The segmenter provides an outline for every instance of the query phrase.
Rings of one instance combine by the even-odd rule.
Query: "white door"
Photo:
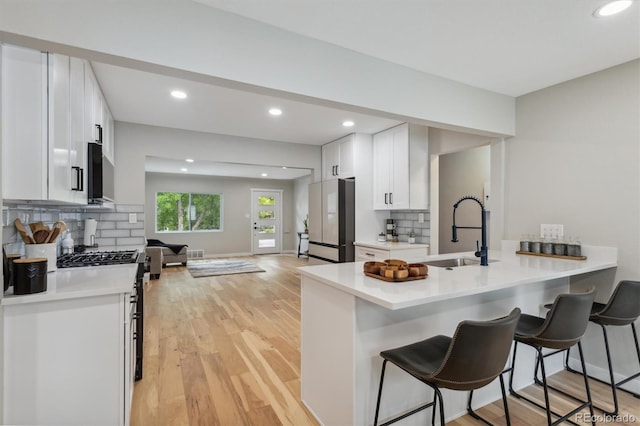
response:
[[[282,249],[282,190],[269,190],[251,189],[252,205],[252,254],[265,254],[280,253]]]

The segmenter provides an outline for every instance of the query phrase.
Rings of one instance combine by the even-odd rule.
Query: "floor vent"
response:
[[[194,259],[203,258],[204,256],[204,250],[187,250],[187,258],[190,259]]]

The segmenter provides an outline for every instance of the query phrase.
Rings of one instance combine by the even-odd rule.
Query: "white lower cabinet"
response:
[[[355,255],[355,261],[383,261],[387,259],[419,260],[428,255],[428,245],[424,244],[418,244],[410,245],[406,244],[398,245],[398,247],[393,246],[394,243],[380,244],[381,247],[374,248],[369,245],[360,245],[356,242]]]
[[[130,320],[131,292],[90,297],[4,306],[4,413],[3,424],[49,425],[53,424],[76,425],[128,425],[133,382],[132,363],[135,359],[135,346],[133,342],[133,325]]]

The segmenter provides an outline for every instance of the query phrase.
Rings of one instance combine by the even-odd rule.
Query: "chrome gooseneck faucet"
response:
[[[452,237],[452,242],[458,242],[457,233],[457,229],[481,229],[481,247],[477,240],[476,243],[477,249],[475,253],[475,257],[480,257],[482,266],[488,266],[487,228],[486,219],[486,211],[483,203],[477,198],[473,196],[464,196],[454,204],[453,214]],[[463,226],[457,226],[455,218],[457,208],[464,200],[472,200],[478,203],[481,208],[481,227]]]

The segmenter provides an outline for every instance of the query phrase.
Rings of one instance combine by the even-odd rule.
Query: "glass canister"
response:
[[[540,239],[534,236],[531,239],[529,246],[530,248],[530,252],[533,253],[541,253],[541,243]]]
[[[576,240],[569,241],[567,245],[567,255],[569,256],[578,257],[582,256],[581,251],[581,244],[578,237]]]
[[[553,243],[553,254],[563,256],[567,255],[567,245],[564,241],[560,240]]]

